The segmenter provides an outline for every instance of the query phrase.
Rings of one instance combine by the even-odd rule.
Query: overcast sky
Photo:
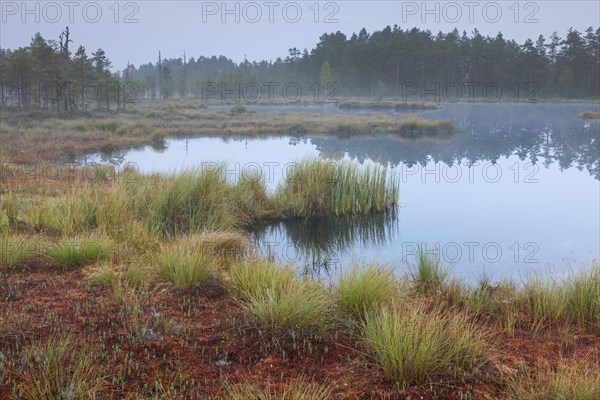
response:
[[[470,32],[476,27],[484,35],[494,35],[500,30],[507,39],[514,39],[521,43],[528,38],[536,39],[540,33],[547,37],[555,30],[562,37],[569,27],[582,31],[591,25],[596,29],[600,24],[600,2],[596,1],[461,1],[422,2],[418,1],[295,1],[242,1],[238,2],[206,1],[75,1],[67,0],[28,2],[0,0],[0,46],[5,49],[28,45],[34,33],[39,31],[46,39],[56,39],[65,26],[69,25],[74,46],[84,45],[89,54],[99,48],[104,49],[116,68],[121,69],[129,62],[136,65],[156,60],[159,49],[164,57],[173,58],[181,56],[185,50],[188,57],[224,55],[239,63],[246,55],[249,60],[271,60],[286,56],[290,47],[312,49],[322,33],[340,31],[349,36],[364,27],[370,32],[396,24],[405,29],[415,27],[446,32],[456,28]]]

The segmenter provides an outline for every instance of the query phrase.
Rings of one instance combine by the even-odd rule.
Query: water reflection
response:
[[[398,233],[398,209],[394,208],[385,213],[354,217],[343,217],[287,221],[277,224],[258,227],[251,233],[254,245],[260,255],[280,258],[281,261],[303,266],[304,272],[308,274],[332,273],[340,261],[340,254],[351,255],[352,251],[362,247],[377,248],[390,243]]]
[[[395,138],[356,138],[348,140],[340,140],[336,138],[312,137],[312,142],[323,155],[346,154],[362,163],[366,160],[376,160],[394,165],[402,163],[408,166],[416,164],[423,166],[430,162],[441,162],[451,166],[461,163],[474,164],[478,162],[497,162],[500,158],[515,155],[522,161],[527,160],[534,164],[541,163],[546,168],[556,162],[562,170],[574,167],[587,170],[595,179],[600,180],[600,153],[599,126],[598,122],[585,122],[575,117],[582,110],[598,105],[556,105],[544,104],[515,106],[503,104],[499,105],[479,104],[481,105],[460,105],[448,106],[442,110],[430,112],[427,117],[453,119],[463,131],[446,140],[399,140]]]
[[[411,140],[392,137],[358,137],[344,138],[306,134],[293,136],[254,138],[199,137],[186,140],[169,138],[165,149],[145,148],[123,152],[89,155],[88,161],[109,162],[119,165],[132,162],[143,172],[172,172],[185,167],[193,167],[204,161],[228,161],[241,164],[275,165],[267,185],[273,191],[282,177],[285,164],[304,156],[345,157],[354,159],[361,163],[380,162],[397,169],[401,179],[408,169],[419,170],[423,175],[410,176],[400,182],[401,211],[367,219],[287,222],[258,229],[253,233],[261,254],[271,254],[300,266],[309,272],[334,270],[337,265],[346,265],[354,255],[367,259],[374,258],[400,268],[405,255],[402,249],[408,245],[427,243],[445,245],[457,243],[464,252],[455,269],[464,276],[478,276],[484,270],[499,278],[532,266],[543,269],[549,266],[564,267],[564,258],[571,260],[573,267],[599,257],[600,190],[600,130],[598,122],[587,122],[577,118],[577,113],[598,108],[598,104],[447,104],[440,110],[427,112],[427,118],[452,119],[460,128],[460,132],[444,140]],[[447,180],[437,172],[445,166],[467,166],[470,174],[476,169],[479,175],[484,164],[494,164],[503,173],[501,181],[494,181],[478,175],[473,181],[465,176],[457,182]],[[502,254],[498,261],[480,252],[487,245],[500,248]],[[536,246],[535,264],[528,264],[524,256],[532,243]],[[473,242],[478,242],[476,254],[472,258],[468,250]]]

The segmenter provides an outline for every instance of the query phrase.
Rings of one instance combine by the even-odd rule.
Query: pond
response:
[[[291,162],[307,156],[353,159],[362,164],[376,162],[389,165],[395,172],[400,185],[400,207],[394,212],[367,219],[354,220],[340,219],[307,223],[285,223],[257,228],[252,235],[259,253],[291,262],[310,273],[326,276],[351,263],[374,260],[403,272],[413,262],[419,247],[436,255],[462,279],[473,282],[484,273],[496,280],[507,278],[518,280],[530,271],[562,273],[589,263],[600,256],[600,131],[598,122],[586,122],[575,117],[582,111],[598,109],[596,104],[446,104],[443,109],[423,112],[424,117],[435,119],[452,119],[461,130],[447,140],[405,140],[392,137],[364,137],[340,138],[307,134],[299,136],[258,138],[194,137],[167,140],[165,148],[157,149],[149,146],[122,152],[89,155],[81,162],[111,162],[120,166],[131,162],[142,172],[172,172],[210,162],[228,162],[228,173],[232,178],[259,169],[264,173],[269,189],[274,191]],[[341,112],[329,106],[307,112]],[[257,112],[269,113],[277,111],[268,107],[256,107]],[[293,106],[285,106],[279,112],[295,112]]]

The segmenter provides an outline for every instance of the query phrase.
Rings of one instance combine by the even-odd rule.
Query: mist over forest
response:
[[[503,99],[552,98],[598,98],[600,73],[600,28],[589,27],[582,32],[572,28],[561,34],[554,32],[547,37],[541,34],[521,44],[498,33],[495,37],[483,36],[476,30],[470,33],[457,31],[434,33],[416,28],[404,30],[395,25],[370,33],[363,29],[349,37],[340,32],[323,34],[314,48],[301,50],[291,45],[289,53],[273,60],[234,62],[225,55],[211,56],[184,54],[173,58],[174,49],[157,49],[154,61],[137,66],[130,65],[122,71],[114,71],[111,67],[110,56],[101,49],[91,51],[77,41],[77,33],[66,28],[56,41],[35,33],[28,47],[0,50],[0,73],[3,104],[14,106],[60,107],[72,111],[86,108],[91,84],[99,107],[123,107],[128,101],[140,99],[196,98],[222,100],[229,98],[251,100],[278,98],[291,88],[325,99],[337,96],[400,97],[433,101],[470,99],[485,97],[490,90]]]

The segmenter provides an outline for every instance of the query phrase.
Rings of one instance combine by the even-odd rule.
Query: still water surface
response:
[[[361,163],[379,162],[388,165],[395,171],[400,184],[400,206],[395,213],[359,221],[341,219],[303,224],[280,224],[262,228],[253,233],[259,253],[290,261],[312,273],[327,275],[355,261],[374,260],[403,271],[412,263],[418,246],[435,253],[462,279],[474,281],[484,273],[497,280],[504,278],[521,279],[528,270],[563,273],[600,257],[600,132],[598,122],[586,122],[575,117],[579,112],[597,109],[598,105],[572,104],[450,104],[440,110],[423,112],[427,118],[452,119],[461,129],[451,139],[406,141],[391,137],[335,138],[307,134],[296,137],[249,138],[203,137],[167,140],[165,148],[156,149],[149,146],[124,152],[89,155],[83,162],[110,162],[120,165],[133,162],[142,172],[173,172],[205,163],[227,161],[230,178],[261,169],[266,178],[269,190],[275,190],[290,163],[307,156],[353,159]],[[321,108],[315,107],[308,112],[343,112],[331,106]],[[257,107],[257,112],[270,113],[278,110]],[[282,111],[305,111],[287,106]]]

